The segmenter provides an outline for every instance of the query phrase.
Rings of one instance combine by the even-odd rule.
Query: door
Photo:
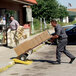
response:
[[[6,9],[0,8],[0,45],[7,45],[7,33],[5,29],[6,29]]]

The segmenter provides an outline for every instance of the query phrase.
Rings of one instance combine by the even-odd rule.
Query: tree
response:
[[[60,5],[59,4],[57,0],[37,0],[38,4],[39,5],[34,5],[32,8],[33,16],[34,18],[38,18],[43,17],[41,18],[46,18],[47,20],[48,21],[49,21],[51,16],[52,20],[54,18],[62,18],[67,15],[67,12],[64,6]],[[62,15],[63,12],[64,15]],[[62,10],[62,14],[61,12]]]
[[[57,16],[61,19],[62,19],[67,16],[68,16],[67,8],[62,5],[60,5],[58,9],[59,9],[59,16]]]

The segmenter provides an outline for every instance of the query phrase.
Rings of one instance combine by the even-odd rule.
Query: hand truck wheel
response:
[[[25,61],[27,58],[28,54],[22,54],[19,58],[20,60]]]

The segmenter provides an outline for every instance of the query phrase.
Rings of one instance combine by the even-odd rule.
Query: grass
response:
[[[40,30],[41,28],[40,20],[34,18],[34,23],[33,21],[34,25],[34,29],[36,30]],[[44,23],[42,21],[42,30],[44,30]],[[48,23],[47,24],[47,29],[51,28],[50,27]]]
[[[34,23],[33,21],[34,26],[34,30],[35,30],[34,34],[31,35],[33,35],[41,32],[40,28],[41,30],[40,20],[34,18]],[[62,26],[74,24],[76,23],[76,21],[73,21],[68,23],[58,22],[58,24],[60,24]],[[48,22],[47,24],[47,28],[45,30],[52,29],[52,28],[49,24]],[[44,27],[44,23],[42,23],[42,31],[44,31]]]
[[[44,23],[42,21],[42,31],[41,28],[40,20],[34,18],[34,23],[33,21],[34,27],[34,32],[35,30],[34,34],[35,34],[39,33],[43,31],[50,28],[49,24],[47,24],[47,28],[45,30],[44,28]],[[32,35],[33,35],[33,34],[32,33]]]
[[[68,23],[58,22],[58,23],[63,26],[67,25],[76,24],[76,21],[73,21]]]

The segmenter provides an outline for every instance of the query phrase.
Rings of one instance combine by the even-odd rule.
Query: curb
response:
[[[15,63],[16,62],[12,61],[8,63],[9,64],[5,66],[0,68],[0,73],[6,70],[14,65]]]
[[[12,60],[12,61],[8,63],[9,64],[5,66],[0,68],[0,73],[7,70],[7,69],[13,67],[11,66],[15,65],[16,62],[20,63],[21,62],[23,64],[27,64],[27,65],[33,62],[31,61],[32,62],[26,61],[28,62],[23,62],[19,60],[15,59]],[[40,45],[34,49],[33,48],[33,52],[37,52],[35,51],[41,48],[41,47],[45,45],[46,44],[42,44]]]
[[[22,61],[18,59],[13,59],[12,61],[8,63],[9,64],[1,68],[0,69],[0,73],[7,70],[9,68],[13,66],[14,64],[15,66],[15,63],[25,64],[28,65],[33,63],[34,62],[30,60],[24,61]]]

